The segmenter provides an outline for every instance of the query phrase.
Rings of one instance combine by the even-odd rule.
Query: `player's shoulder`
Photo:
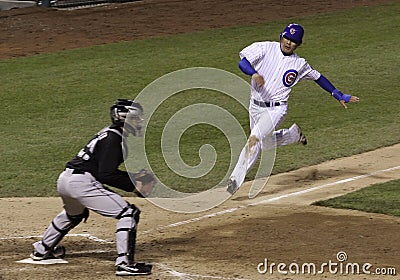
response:
[[[99,140],[105,139],[107,138],[111,140],[120,140],[122,136],[122,130],[120,127],[112,125],[105,127],[97,133]]]
[[[293,63],[297,65],[301,68],[306,66],[307,64],[308,66],[308,63],[305,58],[301,57],[295,53],[294,53],[290,56],[292,60],[292,64]]]
[[[288,57],[291,59],[296,60],[303,63],[306,63],[306,59],[300,56],[296,53],[295,52],[293,53]]]
[[[279,48],[279,43],[271,41],[256,41],[258,42],[254,42],[246,48],[247,50],[255,52],[267,53]]]
[[[292,53],[290,56],[290,58],[300,60],[306,60],[302,57],[301,57],[296,53]]]

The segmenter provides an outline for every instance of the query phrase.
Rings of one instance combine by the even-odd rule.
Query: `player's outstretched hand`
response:
[[[346,103],[350,102],[352,103],[359,102],[359,98],[356,96],[354,96],[342,93],[340,90],[336,89],[332,92],[332,96],[339,101],[340,104],[346,109],[347,109],[347,107]]]
[[[356,96],[350,96],[350,98],[347,102],[355,103],[359,102],[359,98]],[[342,100],[339,101],[342,106],[346,109],[348,108],[346,104],[346,101],[342,99]]]

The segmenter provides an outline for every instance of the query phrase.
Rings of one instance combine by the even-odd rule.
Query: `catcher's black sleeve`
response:
[[[98,149],[96,153],[98,157],[98,165],[97,180],[102,183],[114,187],[121,189],[125,191],[132,192],[135,188],[135,186],[131,180],[127,172],[117,169],[124,160],[123,156],[121,143],[122,137],[115,133],[109,132],[107,136],[97,145],[96,149]]]

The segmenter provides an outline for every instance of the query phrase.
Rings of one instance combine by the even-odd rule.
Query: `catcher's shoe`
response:
[[[231,194],[233,195],[237,190],[239,187],[237,183],[233,178],[229,178],[227,182],[227,191]]]
[[[60,245],[59,245],[57,246],[56,246],[51,250],[47,252],[44,254],[39,253],[34,250],[31,254],[30,256],[32,260],[36,261],[40,261],[50,259],[57,259],[64,258],[65,256],[66,250],[64,246]]]
[[[116,275],[119,276],[130,276],[143,275],[147,275],[151,274],[152,266],[151,264],[141,263],[137,263],[130,265],[125,264],[127,263],[122,263],[118,265],[117,266],[116,271]]]

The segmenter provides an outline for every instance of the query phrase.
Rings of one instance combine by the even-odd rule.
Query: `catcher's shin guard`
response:
[[[53,250],[59,243],[68,232],[79,224],[82,220],[86,221],[89,215],[89,211],[86,207],[82,213],[82,214],[72,216],[68,214],[65,210],[60,213],[54,218],[52,222],[47,229],[41,241],[34,244],[35,251],[41,254],[45,254],[47,252],[52,252]]]
[[[135,253],[136,239],[137,231],[136,227],[130,230],[128,234],[128,250],[127,254],[128,264],[134,264],[134,257]]]
[[[55,247],[68,232],[79,224],[80,224],[83,219],[86,223],[86,221],[89,216],[89,209],[85,208],[83,213],[78,215],[73,215],[75,216],[70,215],[64,211],[53,220],[51,225],[52,229],[57,231],[58,233],[56,238],[49,244],[45,245],[46,243],[43,242],[43,245],[49,247],[49,249],[51,249]]]
[[[129,265],[134,264],[134,260],[136,240],[137,230],[137,225],[139,221],[140,211],[135,205],[129,205],[125,207],[118,217],[119,221],[117,225],[116,238],[117,236],[117,249],[118,253],[117,264],[124,262]]]

